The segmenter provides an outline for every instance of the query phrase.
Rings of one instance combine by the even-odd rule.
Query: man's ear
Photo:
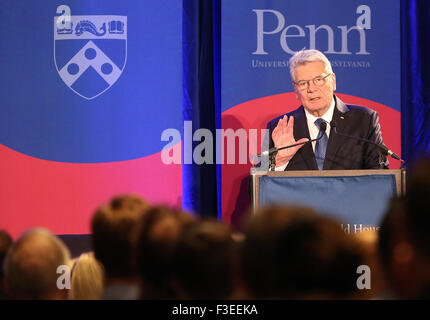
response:
[[[296,99],[299,100],[300,100],[299,97],[297,90],[295,85],[293,84],[294,91]]]
[[[332,79],[333,83],[333,91],[336,91],[336,76],[334,72],[332,75],[333,77],[333,81]]]

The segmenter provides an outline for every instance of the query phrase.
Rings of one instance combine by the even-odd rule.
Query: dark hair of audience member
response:
[[[383,270],[380,259],[379,255],[378,244],[378,229],[375,228],[374,230],[369,230],[353,233],[351,234],[359,243],[363,248],[364,256],[366,260],[363,264],[368,266],[370,271],[370,288],[365,289],[360,291],[364,294],[359,298],[366,299],[382,299],[387,292],[387,279]],[[357,273],[357,278],[359,275]]]
[[[0,300],[8,298],[4,290],[3,281],[4,276],[3,271],[3,263],[7,253],[8,249],[12,246],[13,242],[12,238],[7,231],[3,230],[0,230]]]
[[[175,250],[173,282],[176,290],[180,299],[229,299],[234,292],[235,282],[234,276],[236,245],[229,228],[215,220],[200,220],[186,227],[183,231],[179,239]]]
[[[378,249],[379,257],[385,278],[385,282],[387,285],[385,295],[396,297],[402,285],[399,281],[402,276],[399,277],[399,271],[402,272],[403,267],[397,268],[403,265],[404,259],[404,258],[409,259],[410,253],[410,247],[403,237],[405,235],[403,231],[401,231],[405,219],[404,215],[405,211],[404,199],[400,198],[391,198],[387,211],[381,222],[378,235]],[[397,263],[399,259],[403,260],[400,264]],[[397,252],[401,253],[401,255],[395,253],[397,246]],[[400,248],[404,248],[403,249],[399,251]]]
[[[133,251],[134,246],[132,242],[132,237],[133,229],[145,211],[149,209],[149,204],[144,200],[138,196],[132,195],[124,195],[113,198],[108,204],[101,207],[95,212],[91,222],[92,234],[93,248],[95,256],[103,265],[106,274],[106,278],[125,277],[131,276],[135,274]]]
[[[187,213],[179,210],[172,209],[166,206],[161,205],[152,207],[141,218],[135,231],[136,255],[137,266],[141,279],[141,299],[172,299],[176,298],[175,294],[170,285],[170,277],[172,270],[175,266],[172,263],[172,258],[177,239],[184,226],[194,221],[194,217]]]
[[[295,208],[268,207],[261,209],[253,215],[250,216],[245,229],[245,239],[242,244],[241,249],[241,276],[245,286],[251,297],[259,299],[273,297],[276,283],[276,278],[273,272],[274,268],[274,249],[276,236],[290,221],[296,215],[313,215],[315,214],[311,209]]]
[[[405,204],[407,212],[406,217],[408,228],[410,230],[409,235],[414,246],[423,255],[428,259],[430,259],[430,233],[428,228],[430,225],[430,214],[428,214],[430,189],[430,157],[420,159],[412,168],[410,174],[407,178],[407,187],[406,191]]]
[[[405,200],[406,210],[406,223],[408,230],[407,234],[414,249],[414,256],[417,270],[414,275],[419,276],[418,282],[419,286],[417,295],[413,298],[426,299],[430,299],[430,234],[429,230],[430,222],[429,206],[430,184],[430,156],[422,159],[412,168],[411,173],[407,180],[407,188]]]
[[[297,219],[288,227],[280,233],[279,241],[275,249],[275,260],[279,282],[280,297],[293,298],[304,298],[308,297],[341,299],[358,297],[357,278],[357,268],[365,262],[359,243],[341,229],[339,222],[327,218],[319,217],[308,219]]]
[[[358,293],[356,282],[357,278],[356,268],[364,263],[364,254],[361,247],[355,239],[345,233],[338,222],[329,218],[318,216],[311,209],[296,207],[284,207],[276,206],[260,210],[249,222],[246,232],[246,238],[243,246],[242,263],[243,274],[251,293],[255,298],[264,299],[332,299],[355,298]]]
[[[420,159],[412,169],[408,177],[406,196],[402,198],[393,198],[380,228],[378,241],[381,262],[389,281],[393,296],[404,299],[430,299],[430,236],[427,229],[430,222],[430,216],[427,212],[428,200],[430,192],[430,158]]]

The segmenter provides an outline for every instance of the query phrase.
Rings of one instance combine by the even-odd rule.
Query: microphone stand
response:
[[[402,162],[402,166],[406,162],[398,156],[393,152],[386,147],[386,146],[367,139],[356,137],[341,133],[338,132],[336,127],[337,127],[335,122],[333,120],[330,124],[336,134],[352,139],[353,139],[369,143],[374,145],[378,147],[379,153],[379,162],[381,169],[385,168],[383,159],[383,155],[387,156],[391,156],[393,158]]]

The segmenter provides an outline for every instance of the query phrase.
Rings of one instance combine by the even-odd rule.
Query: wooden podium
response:
[[[353,231],[371,229],[377,229],[386,209],[390,198],[396,196],[401,196],[405,194],[406,169],[388,170],[345,170],[303,171],[259,171],[253,168],[251,172],[252,207],[254,211],[265,205],[280,204],[307,206],[324,215],[332,216],[342,221],[345,228]]]

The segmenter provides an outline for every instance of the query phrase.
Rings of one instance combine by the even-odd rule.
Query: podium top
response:
[[[314,170],[292,171],[260,171],[256,168],[251,168],[251,173],[250,171],[252,186],[251,188],[252,192],[252,203],[254,208],[258,207],[259,191],[260,178],[267,176],[276,178],[277,177],[343,177],[366,176],[380,176],[393,175],[396,182],[397,196],[404,196],[406,192],[406,169],[373,169],[351,170]]]
[[[290,171],[261,171],[256,168],[251,168],[250,173],[251,176],[276,176],[274,177],[283,176],[346,176],[369,175],[406,175],[406,169],[372,169],[350,170],[312,170]]]

